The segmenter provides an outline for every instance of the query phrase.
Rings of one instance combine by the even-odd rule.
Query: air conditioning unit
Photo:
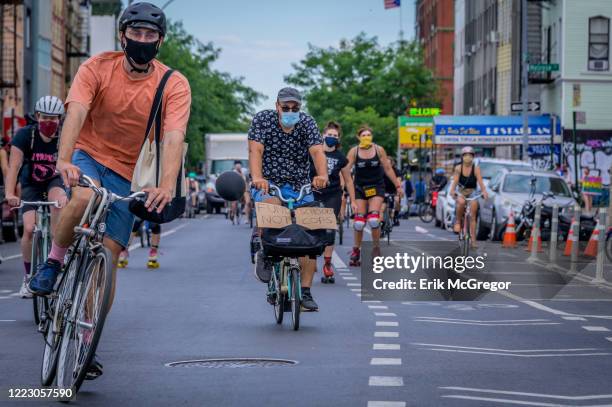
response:
[[[590,60],[588,64],[588,69],[592,71],[608,71],[609,69],[609,61],[605,60]]]

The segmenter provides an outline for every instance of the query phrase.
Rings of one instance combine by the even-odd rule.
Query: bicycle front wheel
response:
[[[100,338],[109,306],[112,286],[112,257],[110,251],[105,248],[100,248],[94,252],[91,258],[84,267],[78,284],[65,328],[60,350],[57,372],[57,385],[61,388],[72,388],[75,395],[84,379],[87,369],[92,360]]]
[[[291,300],[291,310],[293,326],[293,330],[299,330],[300,323],[301,301],[301,293],[300,274],[298,269],[294,267],[290,270]]]
[[[433,221],[435,213],[434,214],[434,209],[430,204],[426,203],[425,203],[421,205],[419,212],[419,216],[422,222],[426,223],[430,223]]]
[[[42,255],[42,235],[41,231],[37,231],[33,234],[32,243],[30,274],[31,276],[35,275],[39,264],[43,262]],[[33,298],[33,306],[34,320],[36,325],[39,325],[46,311],[46,305],[47,301],[45,297],[35,295]]]

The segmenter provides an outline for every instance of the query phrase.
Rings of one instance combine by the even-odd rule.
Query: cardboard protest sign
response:
[[[279,205],[258,202],[255,204],[256,210],[257,222],[257,226],[263,228],[283,228],[291,224],[291,214],[289,209]]]
[[[307,207],[303,207],[295,210],[296,223],[299,225],[311,230],[324,229],[337,229],[337,221],[333,209],[329,208]]]

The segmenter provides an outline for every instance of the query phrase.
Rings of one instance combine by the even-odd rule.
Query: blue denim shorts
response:
[[[254,202],[262,202],[275,196],[269,193],[265,195],[262,190],[251,188],[251,195]],[[290,198],[296,199],[299,195],[299,191],[295,191],[289,184],[284,184],[280,189],[282,194],[285,199]],[[294,208],[310,203],[314,202],[314,197],[312,192],[303,197],[300,201],[294,203]],[[275,184],[269,183],[273,186]]]
[[[72,163],[78,167],[82,173],[99,182],[101,186],[118,195],[125,196],[130,195],[131,182],[127,180],[112,170],[102,165],[96,161],[89,155],[81,150],[75,150],[72,157]],[[129,210],[128,202],[113,202],[106,220],[106,230],[105,235],[122,246],[127,247],[128,245],[135,217]]]

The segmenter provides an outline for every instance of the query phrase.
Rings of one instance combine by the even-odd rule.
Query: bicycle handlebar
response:
[[[24,201],[22,200],[19,205],[12,208],[10,209],[14,210],[22,208],[27,205],[34,206],[53,206],[57,208],[60,208],[59,203],[58,201]]]
[[[294,198],[285,199],[282,194],[281,190],[276,185],[270,184],[270,192],[274,191],[277,193],[275,194],[282,202],[287,203],[291,202],[289,201],[297,202],[301,201],[304,197],[306,195],[311,192],[311,186],[310,184],[306,184],[301,187],[300,190],[298,197],[294,199]]]
[[[93,190],[98,194],[101,194],[103,188],[97,186],[92,178],[86,175],[82,174],[79,179],[79,186],[89,188]],[[109,191],[113,201],[124,200],[131,200],[142,197],[146,196],[146,192],[135,192],[127,196],[121,196],[116,194]]]

